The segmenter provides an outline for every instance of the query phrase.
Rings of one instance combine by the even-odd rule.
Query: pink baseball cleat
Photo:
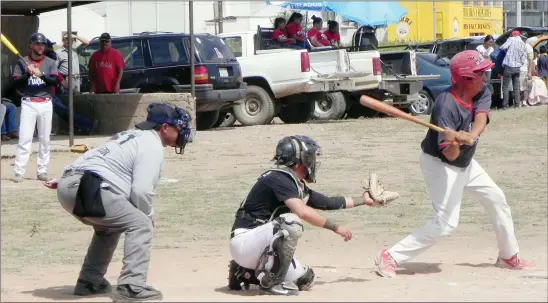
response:
[[[497,267],[516,270],[521,270],[530,267],[530,264],[526,261],[522,259],[521,260],[517,253],[514,256],[509,259],[503,259],[500,257],[498,257],[496,262],[495,265]]]
[[[397,265],[393,258],[390,255],[387,250],[388,249],[383,249],[378,256],[375,257],[375,263],[377,266],[377,272],[380,276],[385,277],[391,278],[395,276],[396,275],[396,271]]]

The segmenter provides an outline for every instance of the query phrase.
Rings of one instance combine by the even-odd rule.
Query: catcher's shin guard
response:
[[[298,240],[302,236],[303,228],[301,220],[295,214],[287,213],[277,218],[274,224],[274,236],[270,246],[266,248],[258,263],[256,270],[258,280],[260,281],[260,289],[264,292],[276,295],[298,295],[298,287],[292,282],[288,281],[284,282],[285,277],[291,264]]]
[[[229,275],[228,279],[229,281],[228,286],[230,290],[242,290],[242,284],[246,291],[250,288],[250,285],[259,285],[259,282],[255,275],[255,270],[245,268],[239,265],[232,259],[229,263]]]

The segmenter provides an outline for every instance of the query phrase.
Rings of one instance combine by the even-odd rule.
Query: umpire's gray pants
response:
[[[83,280],[96,283],[101,281],[105,274],[119,240],[121,233],[125,233],[123,266],[117,285],[128,284],[142,287],[146,286],[147,275],[150,259],[151,242],[153,235],[153,225],[151,219],[138,209],[123,196],[119,194],[112,188],[102,188],[101,195],[106,215],[102,218],[90,217],[78,218],[82,223],[93,226],[95,231],[82,267],[79,278]],[[78,187],[83,173],[77,172],[70,172],[63,175],[58,184],[57,195],[62,207],[72,214],[75,204]]]

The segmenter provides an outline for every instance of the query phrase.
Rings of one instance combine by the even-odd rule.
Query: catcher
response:
[[[259,285],[260,292],[276,295],[298,295],[299,290],[309,290],[314,283],[315,275],[311,268],[301,265],[294,255],[297,244],[304,230],[302,221],[330,230],[349,241],[352,237],[351,229],[323,217],[314,209],[331,210],[350,208],[363,205],[370,206],[379,206],[392,201],[399,197],[399,193],[384,191],[375,174],[371,175],[369,179],[364,185],[365,191],[363,196],[357,198],[337,197],[328,197],[307,187],[306,183],[314,183],[319,165],[317,158],[320,154],[320,147],[312,138],[304,136],[287,136],[278,142],[273,160],[278,167],[268,170],[260,176],[237,211],[231,234],[230,251],[233,259],[229,266],[229,289],[241,291],[243,283],[247,290],[251,284]]]

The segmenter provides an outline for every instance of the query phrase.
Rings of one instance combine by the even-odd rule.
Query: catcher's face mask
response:
[[[304,136],[295,136],[295,143],[296,153],[299,157],[301,165],[302,164],[306,167],[307,171],[307,175],[305,181],[312,183],[316,183],[316,175],[321,163],[316,158],[321,155],[321,149],[319,145],[312,139],[308,137]]]

